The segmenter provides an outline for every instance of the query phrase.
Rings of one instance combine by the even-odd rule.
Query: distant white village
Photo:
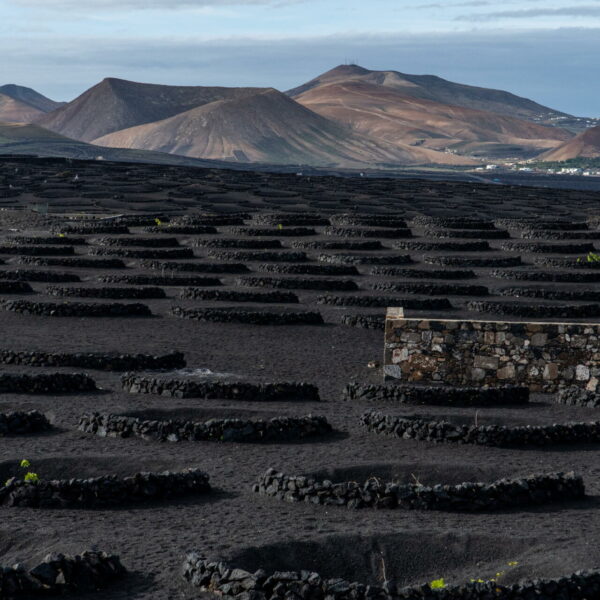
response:
[[[524,167],[514,163],[506,163],[502,164],[490,164],[474,169],[476,171],[504,171],[545,174],[550,175],[564,175],[577,176],[600,177],[600,168],[596,169],[570,167],[566,167],[558,169],[550,168]]]

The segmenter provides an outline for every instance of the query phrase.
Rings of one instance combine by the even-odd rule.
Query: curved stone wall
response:
[[[377,411],[368,411],[362,415],[360,422],[369,432],[390,435],[404,439],[413,439],[438,443],[448,442],[500,447],[543,446],[582,443],[600,443],[600,421],[570,423],[536,426],[520,426],[510,427],[499,425],[478,426],[474,425],[458,425],[431,417],[387,415]]]
[[[343,394],[343,399],[349,401],[391,401],[402,404],[422,405],[459,406],[526,405],[529,401],[529,391],[528,387],[508,386],[491,388],[475,387],[427,386],[400,384],[389,385],[363,384],[353,382],[346,385]]]
[[[199,469],[189,469],[179,472],[166,471],[159,473],[143,472],[127,477],[112,475],[83,479],[45,480],[40,479],[37,483],[31,483],[15,478],[10,478],[0,490],[0,505],[12,507],[43,508],[94,508],[116,506],[131,503],[145,502],[160,499],[180,497],[191,494],[202,494],[210,491],[209,476]]]
[[[0,281],[0,294],[24,294],[33,293],[33,289],[31,287],[27,282],[17,281],[12,281],[9,280],[5,281]]]
[[[195,258],[192,248],[144,249],[134,249],[119,247],[98,247],[90,249],[89,255],[102,256],[116,256],[125,258],[146,259],[184,259]]]
[[[594,252],[596,247],[591,243],[567,244],[549,244],[530,242],[524,242],[515,241],[502,243],[500,246],[504,251],[519,251],[533,253],[544,253],[573,254]]]
[[[259,325],[321,325],[325,322],[319,312],[300,311],[296,312],[286,311],[246,310],[235,308],[208,308],[188,309],[181,307],[173,306],[170,313],[177,317],[200,321],[224,323],[232,322]]]
[[[380,241],[325,241],[319,240],[317,241],[292,241],[291,246],[295,248],[317,250],[337,250],[362,251],[381,250],[383,247]]]
[[[558,579],[538,579],[507,586],[494,581],[486,581],[446,587],[442,590],[432,589],[429,584],[401,588],[393,581],[384,581],[381,587],[343,580],[339,578],[328,579],[315,572],[305,570],[268,573],[264,568],[251,573],[226,562],[207,559],[197,552],[191,552],[186,555],[182,570],[182,577],[194,587],[204,592],[210,592],[224,598],[253,599],[258,600],[280,598],[305,598],[309,600],[488,600],[530,600],[534,599],[555,600],[589,600],[596,597],[600,584],[600,571],[579,571],[569,576]]]
[[[480,230],[468,229],[464,230],[454,229],[428,229],[424,232],[426,236],[436,239],[458,238],[469,239],[478,239],[483,240],[492,239],[496,240],[501,239],[506,239],[510,238],[510,234],[506,230],[488,229]]]
[[[7,567],[0,567],[0,589],[5,598],[24,598],[58,596],[69,593],[76,594],[78,598],[83,594],[97,591],[106,587],[125,575],[126,570],[121,564],[118,556],[96,551],[87,551],[79,555],[48,554],[43,561],[29,571],[21,566]]]
[[[357,226],[380,227],[385,227],[390,228],[392,227],[405,229],[407,226],[406,220],[402,218],[385,215],[361,214],[339,214],[331,216],[330,221],[337,226],[342,225]]]
[[[13,312],[38,316],[71,317],[151,317],[152,313],[147,305],[137,303],[128,304],[112,303],[83,303],[69,302],[59,303],[36,302],[21,300],[0,302],[0,308]]]
[[[369,296],[365,295],[355,296],[336,296],[329,295],[317,297],[317,303],[332,306],[353,306],[375,308],[399,305],[406,309],[417,310],[443,310],[452,308],[450,301],[446,298],[401,298],[381,296]]]
[[[18,261],[22,264],[41,266],[59,266],[75,268],[121,269],[126,268],[125,264],[122,260],[117,258],[107,259],[97,259],[81,257],[65,258],[48,258],[26,257],[21,256]]]
[[[422,251],[434,251],[445,252],[443,251],[458,252],[460,251],[467,252],[491,251],[491,247],[487,241],[460,242],[456,241],[440,242],[408,241],[400,241],[393,244],[394,248],[403,250]]]
[[[61,353],[26,351],[0,350],[0,363],[4,364],[37,367],[70,367],[91,369],[107,371],[130,371],[134,370],[179,369],[187,366],[183,353],[175,351],[163,355],[108,353],[95,352]]]
[[[342,315],[340,321],[344,325],[366,329],[381,330],[382,332],[385,328],[385,317],[381,316],[361,315]]]
[[[234,227],[230,229],[229,233],[234,235],[247,236],[256,236],[279,237],[277,236],[287,237],[310,236],[316,235],[317,233],[313,228],[305,227],[299,227],[265,228],[251,227],[246,226],[242,227]]]
[[[537,304],[527,304],[514,302],[468,301],[467,308],[472,311],[481,312],[493,314],[535,318],[562,318],[566,319],[579,318],[596,317],[600,316],[600,304],[547,305]]]
[[[186,277],[174,276],[144,275],[106,275],[98,278],[100,282],[109,283],[124,283],[136,285],[165,286],[219,286],[223,284],[220,279],[213,277],[200,277],[190,276]]]
[[[501,279],[507,279],[529,281],[562,282],[569,283],[595,283],[600,282],[600,272],[588,272],[558,271],[554,272],[550,271],[537,271],[525,270],[521,271],[505,270],[495,270],[491,272],[491,276]]]
[[[493,257],[463,256],[424,256],[422,261],[429,264],[450,266],[483,268],[492,267],[513,267],[522,265],[522,261],[520,256],[510,257],[501,257],[497,256]]]
[[[142,268],[163,271],[197,272],[202,273],[213,273],[217,274],[226,273],[242,273],[249,272],[248,266],[241,264],[222,263],[220,264],[213,263],[181,262],[175,262],[151,260],[144,260],[139,263]]]
[[[353,280],[330,279],[312,279],[295,277],[291,278],[257,277],[259,276],[243,276],[236,279],[236,284],[241,286],[256,287],[263,287],[287,289],[322,290],[327,291],[331,290],[350,291],[354,291],[359,289],[357,284]]]
[[[347,508],[408,509],[476,512],[541,505],[548,503],[584,499],[585,489],[582,477],[572,473],[536,474],[516,479],[506,478],[488,483],[480,482],[466,482],[456,485],[437,485],[431,486],[415,483],[401,484],[373,477],[364,482],[348,481],[338,483],[309,476],[288,476],[270,467],[252,488],[255,493],[294,503],[299,502],[329,506],[343,506]]]
[[[594,301],[600,302],[600,290],[596,291],[592,290],[569,290],[552,288],[536,287],[509,287],[496,290],[499,294],[504,296],[519,297],[536,298],[552,300]]]
[[[57,283],[71,283],[80,282],[81,280],[79,276],[75,274],[50,271],[37,271],[18,269],[17,270],[5,271],[0,271],[0,280],[6,280]]]
[[[226,290],[208,290],[193,287],[191,288],[185,288],[181,291],[180,298],[194,300],[237,302],[268,303],[299,303],[299,299],[297,295],[291,292],[282,292],[278,291],[268,292],[245,292]]]
[[[84,374],[56,373],[28,374],[0,373],[0,393],[33,394],[63,394],[93,391],[97,389],[95,382],[92,378]]]
[[[471,229],[478,230],[492,230],[496,228],[496,224],[492,221],[477,219],[473,219],[458,217],[442,217],[423,215],[419,215],[412,218],[410,224],[414,226],[429,227],[437,227],[441,228],[465,230]]]
[[[366,255],[330,254],[320,254],[317,259],[321,262],[337,265],[402,265],[411,264],[413,261],[410,255]]]
[[[490,293],[487,287],[479,285],[455,284],[438,283],[398,282],[384,282],[372,284],[372,289],[383,291],[392,291],[419,294],[441,296],[450,295],[473,296],[486,296]]]
[[[193,246],[217,249],[230,249],[234,248],[241,249],[281,249],[283,244],[278,240],[244,239],[237,239],[215,238],[216,239],[202,240],[194,240]]]
[[[340,237],[373,238],[392,239],[411,238],[412,234],[411,230],[407,228],[387,229],[350,228],[346,227],[332,227],[326,227],[323,232],[327,235]]]
[[[272,252],[266,251],[262,252],[258,251],[257,252],[238,250],[209,250],[206,256],[219,260],[255,261],[288,262],[299,262],[307,260],[306,252],[288,251]]]
[[[8,245],[0,246],[0,254],[5,254],[29,256],[55,256],[59,255],[68,256],[74,255],[74,248],[70,246],[58,246],[54,245],[46,247],[47,246],[42,246]]]
[[[31,245],[58,245],[62,246],[67,245],[86,245],[87,241],[86,238],[61,236],[16,236],[9,239],[8,241],[18,244]]]
[[[378,266],[372,268],[370,272],[373,275],[377,275],[390,276],[413,279],[450,279],[454,280],[475,278],[476,276],[474,272],[470,270],[426,269],[415,269]]]
[[[179,242],[177,238],[173,237],[149,237],[132,236],[123,238],[117,237],[104,237],[96,238],[92,241],[101,246],[128,246],[126,247],[132,246],[154,248],[174,247],[179,246]]]
[[[252,401],[303,401],[316,402],[320,401],[319,391],[316,386],[306,383],[291,383],[287,382],[265,383],[211,381],[201,381],[190,379],[162,378],[140,375],[133,373],[128,373],[123,375],[121,382],[123,391],[130,393],[153,394],[165,397],[217,399]]]
[[[326,434],[332,432],[332,427],[324,417],[310,415],[301,417],[278,417],[267,420],[229,419],[211,419],[205,422],[178,420],[161,421],[155,420],[144,420],[137,418],[119,415],[103,415],[96,413],[82,416],[79,422],[79,430],[105,437],[138,437],[148,441],[169,442],[193,441],[244,442],[292,441]]]
[[[0,413],[0,436],[9,435],[17,435],[44,432],[50,430],[52,426],[45,415],[37,411],[31,411],[27,412],[19,411],[8,413]]]
[[[557,397],[557,401],[559,404],[563,404],[571,406],[579,406],[595,408],[600,406],[600,391],[593,392],[595,391],[586,390],[576,386],[569,386],[569,387],[559,390]]]
[[[355,266],[329,265],[301,264],[282,264],[276,263],[274,264],[260,264],[256,266],[256,270],[275,273],[307,275],[321,275],[325,276],[330,275],[351,276],[360,275]]]
[[[158,287],[129,288],[107,287],[64,287],[48,286],[45,292],[47,296],[64,297],[101,298],[112,299],[161,299],[166,298],[166,294],[164,290]]]
[[[194,224],[184,225],[173,224],[166,226],[150,226],[144,227],[144,231],[148,233],[169,234],[183,234],[196,235],[217,234],[218,232],[214,226],[206,225],[192,225]]]

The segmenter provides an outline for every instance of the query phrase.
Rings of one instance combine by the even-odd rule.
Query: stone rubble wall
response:
[[[75,374],[65,373],[21,374],[9,373],[2,373],[0,376],[0,393],[33,394],[62,394],[93,391],[97,389],[95,381],[87,375],[79,373]]]
[[[580,406],[592,408],[600,407],[600,391],[591,391],[583,389],[577,386],[570,386],[560,390],[557,396],[557,401],[559,404],[563,404],[571,406]]]
[[[186,555],[182,570],[182,576],[190,585],[204,592],[211,592],[221,597],[242,600],[277,600],[283,598],[295,598],[305,600],[488,600],[529,600],[536,598],[547,600],[590,600],[600,595],[600,571],[580,571],[559,579],[536,579],[507,586],[492,581],[478,582],[448,587],[435,591],[427,584],[401,588],[393,581],[385,581],[381,587],[338,579],[326,579],[317,573],[304,570],[268,573],[263,568],[251,573],[226,562],[207,559],[197,552],[191,552]]]
[[[365,482],[350,481],[335,483],[329,480],[319,480],[310,476],[288,476],[271,468],[252,486],[253,492],[290,502],[301,502],[329,506],[343,506],[354,509],[367,508],[434,510],[475,512],[540,505],[546,503],[581,499],[585,497],[585,490],[582,478],[574,473],[561,473],[539,474],[515,479],[505,478],[490,483],[476,482],[465,482],[455,485],[423,485],[416,483],[402,484],[371,478]]]
[[[47,286],[45,295],[57,297],[70,297],[93,298],[116,299],[162,299],[166,298],[166,293],[162,288],[156,287],[88,287],[67,287]]]
[[[384,369],[386,379],[398,379],[410,383],[442,382],[449,385],[462,386],[497,386],[511,384],[528,387],[533,392],[555,393],[562,388],[573,385],[593,391],[600,389],[600,324],[482,321],[407,319],[390,314],[386,321]]]
[[[171,311],[172,316],[199,321],[223,323],[240,323],[258,325],[321,325],[325,322],[319,312],[309,311],[290,312],[258,310],[245,310],[234,308],[210,308],[188,309],[182,307],[172,306]]]
[[[14,478],[9,479],[4,486],[0,488],[0,505],[11,507],[46,508],[92,508],[123,505],[129,503],[137,503],[166,498],[180,497],[185,495],[206,493],[210,491],[209,476],[199,469],[188,469],[181,472],[166,471],[159,473],[143,472],[127,477],[109,475],[85,479],[43,480],[33,483]]]
[[[576,422],[538,426],[518,426],[510,427],[499,425],[454,424],[446,421],[420,415],[404,416],[390,415],[375,411],[368,411],[362,415],[360,422],[368,431],[378,434],[394,436],[403,439],[412,439],[437,443],[450,443],[472,444],[497,447],[522,447],[533,446],[540,447],[554,445],[600,442],[600,421]]]
[[[506,386],[494,388],[435,386],[411,385],[386,385],[364,384],[353,382],[346,385],[343,394],[343,399],[349,401],[393,401],[401,404],[418,405],[463,406],[503,406],[526,405],[529,401],[529,391],[528,387]]]
[[[21,598],[59,596],[65,593],[82,594],[99,590],[106,587],[126,574],[126,570],[122,565],[118,556],[108,554],[104,552],[87,551],[75,556],[59,554],[48,554],[41,563],[28,572],[23,565],[19,564],[9,567],[0,567],[0,588],[3,598]]]
[[[0,302],[0,308],[7,311],[37,316],[70,317],[151,317],[152,313],[147,305],[139,303],[122,304],[118,303],[85,303],[71,302],[57,303],[18,300]]]
[[[18,411],[9,413],[0,413],[0,436],[9,435],[18,435],[42,432],[50,430],[52,427],[46,416],[38,411],[33,411],[27,412]]]
[[[72,353],[58,353],[34,351],[19,351],[0,349],[0,364],[36,367],[70,367],[110,371],[154,370],[159,369],[178,369],[186,367],[186,363],[183,353],[175,351],[162,355],[107,353],[86,352]]]
[[[80,417],[79,430],[105,437],[138,437],[148,441],[170,442],[189,441],[250,442],[261,442],[297,440],[326,434],[332,432],[332,427],[324,417],[310,415],[302,417],[278,417],[268,420],[214,419],[204,422],[196,422],[180,420],[156,421],[118,415],[103,415],[95,413]]]
[[[307,401],[316,402],[320,401],[319,391],[316,386],[306,383],[262,383],[215,381],[204,381],[189,379],[161,378],[139,375],[135,373],[128,373],[123,375],[121,381],[123,391],[130,393],[155,394],[167,397],[218,399],[253,401]]]

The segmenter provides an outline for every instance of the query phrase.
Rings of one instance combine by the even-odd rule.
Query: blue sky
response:
[[[56,99],[69,100],[107,76],[159,83],[195,85],[257,85],[289,89],[340,63],[355,62],[369,68],[434,74],[464,83],[507,89],[563,111],[600,118],[600,0],[441,0],[118,0],[0,0],[0,82],[31,86]]]

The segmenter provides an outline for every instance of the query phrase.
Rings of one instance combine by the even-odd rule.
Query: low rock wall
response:
[[[166,397],[220,399],[250,401],[308,401],[315,402],[320,401],[318,388],[312,384],[304,383],[261,383],[210,381],[200,381],[188,379],[160,378],[139,375],[134,373],[128,373],[123,376],[121,381],[123,391],[130,393],[155,394]]]
[[[157,421],[118,415],[103,415],[95,413],[82,416],[79,422],[79,430],[105,437],[119,437],[123,438],[138,437],[148,441],[169,442],[192,441],[248,442],[292,441],[331,433],[332,428],[324,417],[310,415],[302,417],[278,417],[267,420],[214,419],[204,422],[198,422],[179,420]]]
[[[563,404],[571,406],[580,406],[593,408],[600,407],[600,391],[589,391],[576,386],[572,386],[560,390],[557,396],[557,401],[559,404]]]
[[[435,386],[403,385],[387,385],[361,384],[353,382],[346,386],[343,393],[343,399],[350,401],[390,401],[402,404],[417,405],[462,406],[526,405],[529,401],[529,389],[525,387],[507,386],[495,388]]]
[[[382,480],[374,477],[364,482],[349,481],[337,483],[327,480],[319,480],[310,476],[289,476],[270,468],[253,486],[253,492],[290,502],[301,502],[329,506],[342,506],[355,509],[366,508],[435,510],[477,512],[539,505],[559,501],[579,500],[585,497],[584,479],[574,473],[537,474],[515,479],[507,478],[488,483],[478,482],[466,482],[455,485],[440,485],[429,486],[416,483],[402,484]]]
[[[152,313],[147,305],[138,303],[127,304],[113,303],[78,303],[74,302],[56,303],[36,302],[21,300],[0,302],[0,308],[13,312],[38,316],[69,317],[151,317]]]
[[[166,298],[166,293],[162,288],[156,287],[127,288],[109,287],[62,287],[50,286],[46,288],[46,295],[50,296],[61,297],[99,298],[110,299],[161,299]]]
[[[31,394],[64,394],[93,391],[97,389],[95,382],[92,378],[84,374],[57,373],[25,374],[1,373],[0,376],[0,393]]]
[[[9,435],[18,435],[43,432],[50,430],[52,427],[46,416],[38,411],[23,412],[23,410],[9,413],[0,413],[0,436]]]
[[[181,291],[180,298],[194,300],[237,302],[268,303],[299,303],[299,299],[297,295],[291,292],[282,292],[278,291],[268,292],[246,292],[227,290],[209,290],[191,287],[192,288],[185,288]]]
[[[0,350],[0,363],[10,365],[19,365],[33,367],[70,367],[110,371],[130,371],[134,370],[177,369],[186,367],[186,363],[183,353],[175,351],[164,355],[134,354],[84,352],[78,353],[61,353],[26,351]]]
[[[579,571],[569,576],[558,579],[537,579],[507,586],[493,581],[478,582],[448,587],[441,590],[433,589],[427,583],[417,586],[400,588],[394,581],[385,581],[382,586],[367,585],[337,578],[327,579],[315,572],[305,570],[268,573],[264,568],[251,573],[226,562],[207,559],[197,552],[191,552],[186,555],[182,570],[183,578],[199,591],[210,592],[220,597],[241,600],[275,600],[279,598],[301,598],[305,600],[488,600],[529,600],[536,598],[547,600],[589,600],[597,597],[600,586],[600,571]]]
[[[221,323],[240,323],[256,325],[322,325],[324,321],[320,313],[311,311],[300,311],[296,312],[288,311],[246,310],[235,308],[204,308],[190,309],[174,306],[170,309],[172,316],[199,321]]]
[[[362,415],[360,423],[373,433],[390,435],[403,439],[412,439],[437,443],[448,442],[500,447],[509,447],[544,446],[583,443],[600,443],[600,421],[582,422],[535,426],[518,426],[510,427],[499,425],[459,425],[430,417],[415,415],[407,416],[387,415],[381,412],[369,411]]]
[[[77,594],[77,597],[88,592],[94,592],[104,588],[125,575],[126,570],[122,565],[118,556],[96,551],[89,551],[76,556],[57,554],[47,555],[43,561],[28,572],[22,565],[11,567],[0,567],[0,589],[4,598],[23,598],[59,596],[65,593]]]
[[[94,508],[144,502],[160,499],[179,497],[191,494],[202,494],[210,491],[209,476],[199,469],[189,469],[181,472],[173,472],[167,471],[159,473],[143,472],[126,478],[112,475],[83,479],[43,480],[33,483],[14,478],[9,479],[0,490],[0,505],[12,507],[45,508]]]

